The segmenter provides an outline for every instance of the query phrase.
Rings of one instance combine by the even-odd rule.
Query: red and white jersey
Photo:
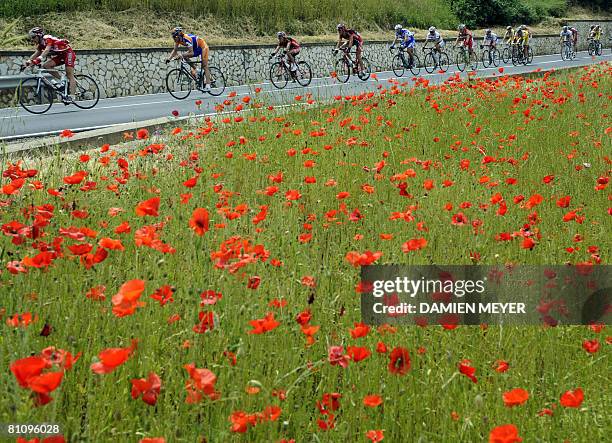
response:
[[[44,35],[41,44],[37,47],[41,51],[45,50],[49,46],[51,46],[51,53],[60,53],[72,49],[70,45],[68,40],[55,37],[51,35]]]

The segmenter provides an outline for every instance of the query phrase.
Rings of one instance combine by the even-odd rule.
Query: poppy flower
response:
[[[247,333],[251,334],[260,334],[268,332],[278,327],[281,323],[274,319],[274,313],[270,311],[264,318],[260,319],[250,320],[249,324],[254,328]]]
[[[367,439],[368,439],[373,443],[377,443],[383,440],[384,438],[384,431],[382,430],[368,430],[365,435]]]
[[[529,393],[525,390],[521,388],[516,388],[509,391],[503,393],[503,399],[505,406],[510,407],[524,404],[529,398]]]
[[[160,201],[160,197],[154,197],[138,204],[135,210],[137,215],[140,217],[148,216],[152,216],[156,217],[160,214],[158,213]]]
[[[158,375],[153,372],[150,372],[147,378],[135,379],[131,380],[132,387],[131,392],[132,399],[136,399],[142,396],[142,400],[147,404],[153,406],[156,404],[161,387],[161,380]]]
[[[459,372],[467,377],[475,383],[477,383],[477,379],[475,376],[476,368],[472,367],[471,364],[470,360],[464,359],[459,363],[458,368],[459,368]]]
[[[512,424],[508,424],[506,425],[498,426],[491,430],[489,436],[489,443],[519,443],[523,441],[518,434],[518,430],[516,426]]]
[[[374,394],[375,395],[369,395],[365,396],[363,400],[363,404],[368,407],[374,408],[382,404],[383,402],[382,397]]]
[[[92,371],[97,374],[107,374],[113,372],[118,367],[125,363],[128,360],[135,350],[137,346],[137,340],[133,339],[129,347],[125,348],[108,348],[102,351],[98,354],[99,362],[94,363],[90,366]]]
[[[204,396],[205,396],[212,400],[219,398],[220,393],[215,390],[215,385],[217,381],[216,375],[211,370],[198,368],[193,364],[187,364],[183,366],[187,371],[189,375],[189,379],[186,384],[187,396],[186,402],[191,404],[200,402]]]
[[[561,395],[560,400],[561,405],[567,408],[578,408],[582,403],[584,399],[584,396],[582,388],[577,388],[573,390],[568,390]]]
[[[196,208],[193,212],[192,216],[189,222],[189,225],[194,232],[199,236],[201,236],[209,230],[209,215],[208,211],[204,208]]]
[[[402,376],[407,374],[410,369],[411,363],[408,350],[402,347],[396,347],[390,352],[389,357],[390,361],[388,365],[388,370],[393,374],[401,375]]]
[[[144,303],[139,301],[145,287],[145,281],[136,279],[135,280],[131,280],[123,284],[120,288],[117,294],[114,295],[111,300],[113,305],[112,311],[114,315],[120,318],[131,315],[135,312],[138,307],[144,306]]]

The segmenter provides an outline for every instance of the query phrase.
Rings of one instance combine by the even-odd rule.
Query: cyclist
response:
[[[493,49],[497,47],[498,38],[497,34],[493,33],[490,28],[485,31],[485,38],[484,36],[483,46],[488,46],[489,49]]]
[[[347,51],[351,49],[354,45],[356,49],[356,58],[360,73],[363,69],[362,58],[362,52],[363,40],[357,31],[351,29],[347,29],[344,24],[338,24],[337,29],[339,36],[339,40],[333,52],[337,52],[339,48]]]
[[[461,45],[468,49],[470,56],[477,57],[473,49],[473,35],[471,31],[467,29],[466,25],[460,24],[458,28],[459,33],[455,42],[455,46],[461,42]]]
[[[506,31],[503,37],[503,40],[505,44],[510,45],[514,42],[515,36],[515,32],[512,26],[506,26]]]
[[[530,37],[530,33],[526,26],[527,25],[521,25],[518,29],[516,37],[517,37],[518,44],[522,47],[523,51],[523,56],[526,60],[528,57],[529,41]]]
[[[445,45],[444,39],[435,27],[431,26],[428,31],[425,43],[423,47],[423,52],[429,43],[433,43],[435,51],[440,52]]]
[[[397,24],[394,29],[395,29],[395,37],[390,49],[394,49],[396,42],[400,41],[400,49],[407,52],[409,55],[409,64],[412,68],[414,61],[413,55],[416,42],[414,35],[410,30],[403,28],[401,24]]]
[[[577,52],[578,34],[578,32],[576,28],[572,27],[568,29],[571,32],[572,36],[572,40],[573,48],[574,52]]]
[[[278,43],[274,51],[271,53],[270,58],[276,55],[278,51],[282,48],[286,52],[287,56],[290,66],[291,71],[297,71],[297,65],[295,61],[295,58],[299,53],[301,49],[300,44],[294,38],[287,36],[285,32],[281,31],[277,33]]]
[[[41,64],[43,59],[49,56],[51,58],[42,65],[42,69],[52,69],[57,66],[65,65],[66,75],[69,81],[69,95],[61,100],[67,105],[75,100],[74,94],[76,85],[74,73],[74,69],[76,58],[76,54],[70,45],[68,40],[55,37],[44,33],[42,28],[38,27],[34,27],[28,33],[28,37],[37,48],[33,55],[24,63],[24,67]],[[60,79],[61,77],[60,73],[56,71],[50,71],[55,78]]]
[[[563,26],[562,30],[560,33],[560,43],[563,45],[569,44],[569,42],[573,40],[573,35],[568,26]]]
[[[200,64],[205,73],[205,84],[202,92],[208,92],[210,89],[211,78],[208,64],[209,54],[209,50],[208,46],[204,40],[196,35],[187,33],[180,27],[177,27],[170,31],[175,44],[173,49],[166,61],[167,64],[172,60],[179,58],[181,58],[188,62],[193,57],[200,57]],[[181,45],[187,48],[186,52],[182,54],[178,54],[178,50]],[[194,78],[198,78],[196,72],[194,65],[190,63],[190,64]]]

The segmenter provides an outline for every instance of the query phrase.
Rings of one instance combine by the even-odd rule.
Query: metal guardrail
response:
[[[4,76],[0,76],[0,90],[13,89],[17,88],[19,86],[20,82],[28,78],[34,77],[33,75],[25,74],[19,74],[21,75]],[[48,77],[51,77],[51,74],[47,74]]]

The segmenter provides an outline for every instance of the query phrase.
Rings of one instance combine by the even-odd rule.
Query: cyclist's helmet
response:
[[[433,26],[432,25],[429,29],[429,33],[434,34],[436,32],[436,28]]]
[[[286,37],[286,33],[282,31],[279,31],[277,34],[278,39]]]
[[[487,34],[485,35],[490,35],[491,33],[491,29],[486,29],[485,33]]]
[[[568,26],[563,26],[563,31],[567,31],[568,30]]]
[[[36,37],[42,37],[44,33],[43,29],[40,27],[34,27],[28,32],[28,36],[30,39],[34,39]]]
[[[396,24],[394,28],[396,32],[400,31],[402,29],[402,25],[400,24]]]
[[[508,30],[512,30],[512,26],[507,26],[506,30],[507,29]]]
[[[342,23],[341,23],[337,25],[337,30],[341,30],[345,29],[345,25]]]
[[[180,27],[175,27],[172,31],[171,33],[173,38],[175,38],[183,34],[184,32],[182,28]]]
[[[461,24],[458,26],[458,30],[461,31],[463,31],[466,27],[466,25],[465,24]]]

